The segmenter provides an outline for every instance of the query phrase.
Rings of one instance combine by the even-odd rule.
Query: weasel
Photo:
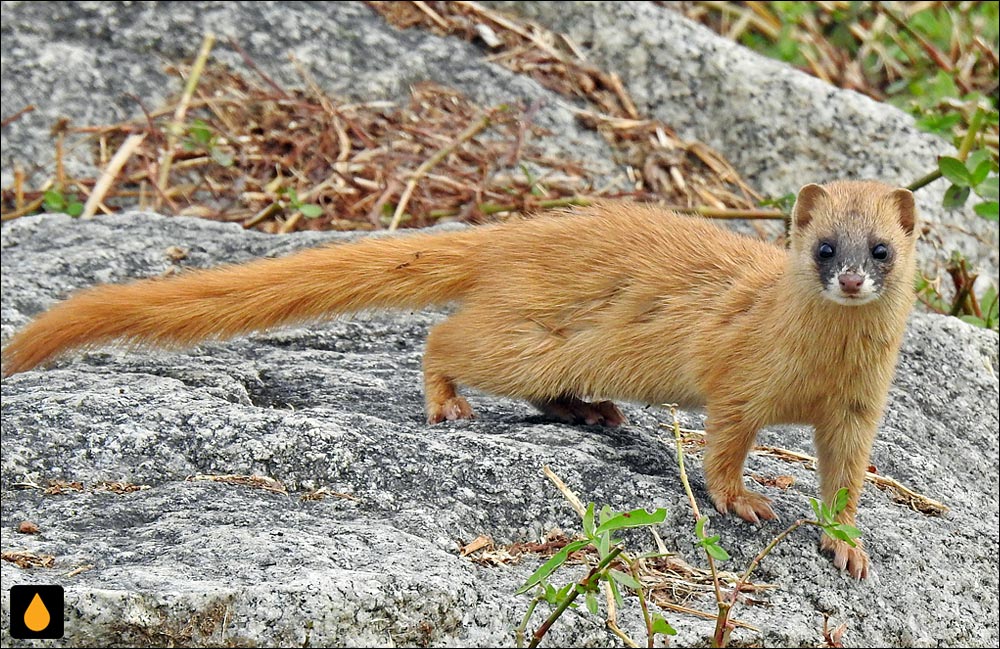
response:
[[[549,415],[571,422],[617,426],[626,420],[611,399],[707,408],[705,471],[708,491],[717,508],[751,521],[775,518],[769,499],[746,488],[742,478],[744,462],[760,427],[785,422],[814,426],[822,496],[828,503],[841,486],[849,489],[849,503],[839,522],[853,523],[874,436],[884,408],[908,314],[914,300],[916,212],[912,193],[869,181],[842,181],[802,187],[793,210],[788,249],[745,237],[701,220],[638,204],[605,202],[573,213],[514,221],[457,232],[378,238],[304,251],[287,257],[187,273],[174,278],[95,287],[78,293],[45,313],[12,338],[3,352],[4,375],[25,371],[73,349],[119,340],[162,346],[183,346],[362,309],[458,303],[460,309],[429,332],[424,358],[426,412],[429,423],[474,417],[473,409],[456,390],[460,385],[527,400]],[[835,564],[858,579],[867,576],[869,560],[863,549],[823,536],[823,549],[833,552]]]

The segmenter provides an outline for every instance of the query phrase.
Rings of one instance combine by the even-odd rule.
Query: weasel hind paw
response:
[[[448,399],[441,403],[435,404],[428,407],[427,423],[433,424],[445,421],[453,421],[461,419],[472,419],[476,417],[475,413],[465,398],[459,396],[455,396]]]
[[[713,494],[712,498],[719,512],[725,514],[732,513],[752,523],[758,523],[762,520],[774,520],[778,518],[770,505],[771,500],[763,495],[746,489],[738,491],[719,495]]]
[[[832,555],[833,562],[836,567],[849,573],[853,578],[860,580],[868,577],[870,559],[861,545],[860,541],[856,540],[857,547],[853,547],[844,541],[835,539],[824,534],[821,541],[821,549],[825,552]]]
[[[617,427],[627,423],[627,418],[612,401],[588,402],[572,397],[534,403],[537,408],[550,417],[572,424],[601,425],[611,427]]]

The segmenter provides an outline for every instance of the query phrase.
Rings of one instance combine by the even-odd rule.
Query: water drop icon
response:
[[[28,629],[35,632],[40,632],[48,626],[51,620],[50,614],[39,594],[35,593],[34,597],[24,613],[24,622]]]

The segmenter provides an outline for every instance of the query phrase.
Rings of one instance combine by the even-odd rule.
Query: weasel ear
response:
[[[915,227],[916,217],[916,210],[914,198],[912,192],[906,189],[895,189],[889,194],[889,198],[898,213],[898,219],[901,226],[907,235],[912,235]]]
[[[808,184],[800,189],[793,210],[792,217],[793,227],[796,229],[801,229],[807,226],[812,219],[814,211],[819,200],[830,197],[824,189],[824,188],[816,184]]]

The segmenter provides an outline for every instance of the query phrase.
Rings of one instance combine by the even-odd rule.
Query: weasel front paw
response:
[[[427,422],[430,424],[438,423],[446,420],[451,421],[462,419],[470,419],[475,418],[475,414],[469,403],[462,397],[456,396],[439,403],[429,406],[427,416]]]
[[[824,533],[821,542],[821,549],[825,552],[832,554],[834,563],[837,567],[850,573],[852,577],[859,580],[867,578],[869,569],[869,557],[861,545],[860,540],[854,539],[858,547],[853,547],[841,540],[834,539]]]
[[[717,509],[720,513],[726,514],[731,512],[740,517],[752,523],[758,523],[762,519],[769,520],[778,519],[770,505],[771,500],[760,494],[743,488],[737,491],[717,493],[710,494]]]

